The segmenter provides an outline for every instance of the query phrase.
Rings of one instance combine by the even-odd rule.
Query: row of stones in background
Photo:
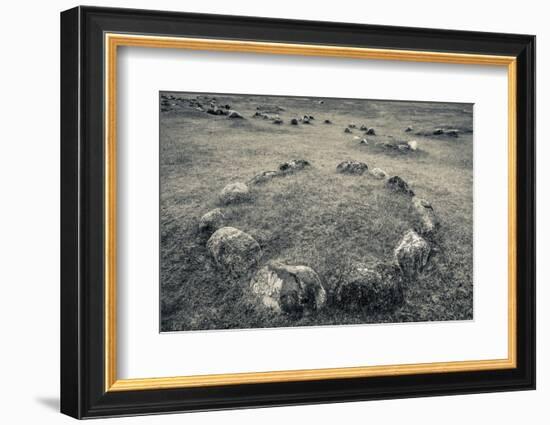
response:
[[[207,243],[207,248],[219,268],[236,277],[252,276],[249,286],[251,292],[264,306],[277,312],[300,316],[321,309],[327,302],[327,293],[320,278],[312,268],[304,265],[297,266],[284,264],[278,261],[271,261],[258,270],[262,255],[260,245],[247,233],[226,225],[227,218],[221,208],[209,212],[202,217],[199,224],[199,231],[212,233]],[[405,233],[394,250],[393,261],[389,263],[379,262],[373,265],[354,264],[333,290],[333,300],[338,307],[348,310],[388,311],[400,305],[404,298],[404,281],[412,282],[427,264],[431,250],[430,244],[423,236],[430,238],[438,226],[437,220],[432,207],[427,201],[417,198],[404,180],[397,176],[385,180],[387,187],[394,191],[411,197],[411,206],[418,216],[419,225]],[[224,188],[220,196],[222,203],[242,202],[251,198],[248,188],[244,183],[233,183]],[[311,164],[305,160],[293,160],[280,165],[279,171],[264,172],[259,176],[278,175],[304,169]],[[352,174],[362,174],[368,170],[367,164],[354,161],[346,161],[338,165],[337,171]]]

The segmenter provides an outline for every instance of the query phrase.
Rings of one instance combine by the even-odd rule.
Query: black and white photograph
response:
[[[160,125],[160,332],[442,321],[473,320],[473,104],[403,100],[356,99],[160,91],[159,95]]]

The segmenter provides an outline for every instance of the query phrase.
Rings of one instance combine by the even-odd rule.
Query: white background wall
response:
[[[7,424],[30,423],[69,423],[70,419],[58,414],[59,348],[59,12],[78,4],[70,1],[55,0],[47,2],[4,2],[0,17],[1,47],[0,86],[0,184],[2,199],[0,212],[0,421]],[[544,238],[550,236],[550,203],[546,186],[550,181],[550,168],[544,163],[550,153],[548,142],[550,135],[545,118],[549,116],[550,30],[545,3],[540,1],[476,1],[464,0],[447,3],[435,0],[365,2],[342,0],[335,2],[280,0],[269,2],[255,0],[163,1],[95,1],[96,5],[274,17],[487,31],[529,33],[537,35],[538,113],[538,275],[538,389],[534,392],[505,393],[253,410],[128,418],[109,421],[131,424],[154,423],[224,424],[293,423],[300,421],[322,423],[365,423],[452,424],[483,423],[515,424],[521,421],[536,424],[548,423],[550,415],[547,405],[550,398],[550,354],[549,309],[544,305],[549,302],[548,281],[550,277],[547,261],[550,249]]]

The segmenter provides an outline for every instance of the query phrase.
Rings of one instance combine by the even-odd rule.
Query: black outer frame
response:
[[[84,418],[283,405],[287,405],[534,389],[535,385],[535,36],[397,27],[154,11],[87,7],[74,8],[61,13],[61,412],[76,418]],[[104,391],[104,165],[104,69],[103,32],[113,32],[328,45],[517,56],[517,292],[517,369],[490,371],[443,373],[298,382],[254,384],[198,388],[113,392]]]

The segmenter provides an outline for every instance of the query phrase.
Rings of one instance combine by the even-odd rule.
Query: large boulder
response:
[[[421,273],[427,264],[431,250],[430,244],[413,230],[409,230],[404,235],[397,245],[394,251],[394,259],[396,264],[398,264],[404,275],[410,278],[414,278],[420,273]]]
[[[414,196],[414,192],[410,189],[408,185],[401,177],[397,176],[393,176],[387,180],[386,185],[388,188],[394,192],[405,194],[410,196]]]
[[[279,170],[286,173],[297,171],[301,170],[309,166],[310,166],[310,164],[307,160],[301,159],[297,159],[286,162],[285,162],[279,165]]]
[[[217,266],[223,270],[234,276],[243,276],[254,270],[258,264],[262,254],[260,246],[250,235],[238,229],[231,227],[222,227],[215,232],[210,238],[207,243],[207,248]]]
[[[327,295],[319,277],[314,270],[306,266],[292,266],[273,261],[257,271],[250,283],[251,292],[258,297],[263,305],[275,311],[296,315],[306,314],[321,309],[326,303]]]
[[[227,184],[223,189],[220,194],[220,202],[223,204],[239,203],[250,199],[250,193],[249,189],[247,185],[243,183],[237,182],[238,183]]]
[[[220,208],[215,209],[210,211],[203,215],[200,220],[199,225],[199,231],[206,233],[212,233],[214,232],[223,226],[226,218],[224,214]]]
[[[383,263],[379,263],[372,266],[361,264],[357,264],[352,267],[349,275],[345,276],[335,291],[335,301],[340,309],[352,311],[381,312],[391,311],[403,302],[403,277],[397,265]]]
[[[351,160],[346,161],[342,162],[335,168],[338,173],[359,175],[365,173],[368,169],[368,165],[362,162]]]
[[[419,198],[415,196],[412,200],[411,204],[416,214],[418,219],[418,223],[415,230],[422,236],[432,236],[438,228],[439,224],[437,217],[432,206],[428,201]]]

